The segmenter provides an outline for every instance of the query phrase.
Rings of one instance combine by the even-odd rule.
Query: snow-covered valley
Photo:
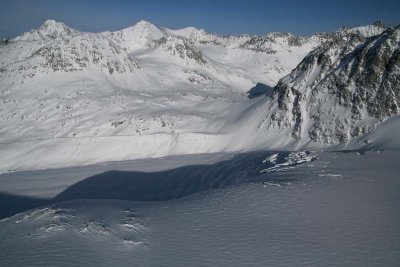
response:
[[[382,23],[304,36],[275,32],[263,35],[221,36],[191,27],[176,30],[158,27],[146,21],[141,21],[130,27],[112,32],[83,32],[49,19],[40,27],[0,43],[0,266],[396,266],[400,265],[400,232],[399,221],[400,187],[398,159],[400,155],[400,26],[386,27]]]
[[[0,44],[0,172],[54,168],[172,155],[203,153],[250,151],[257,149],[297,150],[303,147],[314,148],[353,149],[388,139],[383,131],[374,141],[364,137],[380,128],[381,123],[391,117],[392,128],[398,128],[398,53],[399,29],[373,25],[308,36],[297,36],[287,33],[272,33],[262,36],[219,36],[191,27],[178,30],[159,28],[149,22],[141,21],[131,27],[115,32],[88,33],[72,29],[60,22],[48,20],[39,28]],[[381,64],[383,68],[355,74],[346,72],[356,64],[361,70],[370,60]],[[335,82],[340,83],[340,90],[334,91]],[[375,80],[365,79],[373,75],[377,76]],[[372,102],[371,97],[383,101]]]

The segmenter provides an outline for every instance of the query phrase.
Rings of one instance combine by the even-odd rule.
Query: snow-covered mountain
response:
[[[132,52],[138,49],[143,49],[153,47],[153,42],[160,39],[166,35],[158,28],[154,25],[146,21],[143,20],[132,26],[122,30],[108,33],[105,34],[121,47],[125,48],[127,52]]]
[[[62,22],[58,22],[54,20],[48,20],[44,22],[44,23],[40,28],[31,30],[31,31],[24,33],[24,34],[13,39],[15,41],[42,41],[51,39],[55,39],[63,37],[67,37],[71,35],[76,34],[79,32],[73,29],[72,29],[63,23]]]
[[[133,58],[129,56],[126,51],[102,34],[86,33],[82,33],[70,28],[64,24],[53,20],[48,20],[37,30],[33,30],[11,40],[8,44],[1,47],[0,54],[1,61],[0,65],[2,85],[28,82],[36,76],[46,75],[47,76],[57,72],[73,72],[96,69],[107,72],[111,74],[115,72],[119,73],[132,72],[139,67]]]
[[[348,29],[344,28],[332,33],[322,33],[309,36],[297,36],[287,33],[272,33],[261,36],[220,36],[192,27],[176,30],[161,28],[143,20],[131,27],[115,32],[87,33],[72,29],[62,23],[51,20],[45,22],[41,27],[0,44],[0,170],[52,167],[176,154],[257,149],[263,147],[288,148],[311,141],[317,144],[336,144],[372,130],[375,124],[395,113],[397,109],[378,115],[363,111],[374,107],[371,101],[364,101],[354,109],[340,102],[345,91],[363,90],[360,96],[364,100],[366,91],[377,92],[384,98],[390,92],[369,89],[372,82],[364,89],[355,89],[363,78],[375,73],[383,83],[389,82],[398,100],[398,76],[396,58],[391,71],[386,71],[386,55],[392,57],[398,54],[398,29],[387,29],[381,24]],[[374,54],[386,53],[382,62],[369,57]],[[345,118],[358,110],[360,118]],[[365,73],[364,68],[375,68],[379,68]],[[264,92],[269,96],[252,97]],[[341,121],[332,126],[332,118]],[[331,88],[338,85],[348,89]],[[344,78],[336,82],[336,76]],[[298,98],[294,92],[302,92]],[[270,95],[275,85],[274,94]]]
[[[297,139],[310,140],[317,143],[332,144],[343,143],[372,131],[383,121],[398,113],[400,96],[400,26],[387,30],[381,34],[366,38],[361,38],[359,34],[341,34],[335,39],[308,54],[302,62],[287,76],[280,80],[269,103],[269,114],[264,124],[266,128],[276,128],[289,129],[293,137]]]

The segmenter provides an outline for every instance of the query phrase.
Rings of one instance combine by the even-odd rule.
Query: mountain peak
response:
[[[378,20],[374,22],[373,25],[378,27],[385,28],[386,28],[386,26],[384,22],[382,21],[384,20]]]
[[[141,20],[132,26],[134,27],[132,28],[140,29],[155,30],[159,30],[158,27],[151,23],[145,20]]]
[[[132,26],[121,30],[110,33],[110,37],[120,46],[126,49],[130,52],[135,50],[140,49],[151,47],[154,40],[158,40],[164,37],[164,33],[156,26],[145,20],[141,20]]]
[[[48,19],[50,20],[46,20],[38,30],[47,35],[46,33],[66,33],[70,33],[74,30],[61,22],[58,22],[52,19]]]
[[[346,33],[350,33],[357,34],[363,37],[370,37],[375,36],[380,34],[387,29],[382,21],[377,21],[371,25],[361,26],[350,28],[344,27],[338,30],[338,32]]]
[[[43,24],[42,27],[53,27],[58,25],[62,26],[60,25],[64,25],[64,23],[60,22],[57,21],[52,19],[50,19],[46,20]]]
[[[199,29],[194,27],[186,27],[184,28],[175,30],[169,29],[165,29],[168,34],[172,34],[172,35],[186,38],[192,41],[207,40],[213,37],[209,34],[203,29]]]
[[[135,24],[135,25],[140,26],[146,26],[150,25],[155,26],[153,24],[145,20],[140,20],[140,21]]]
[[[14,38],[14,40],[19,41],[35,41],[47,39],[49,38],[54,39],[58,38],[58,37],[70,35],[74,33],[77,33],[78,31],[71,28],[61,22],[58,22],[52,19],[49,19],[44,22],[38,29],[35,29],[25,33],[21,36]]]
[[[144,20],[141,20],[135,24],[134,25],[127,28],[121,30],[116,32],[135,32],[145,34],[154,34],[159,35],[160,31],[161,32],[159,28],[153,24],[149,22]]]

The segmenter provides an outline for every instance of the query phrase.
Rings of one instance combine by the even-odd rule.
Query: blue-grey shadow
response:
[[[43,205],[55,202],[82,199],[112,199],[138,201],[163,201],[181,198],[190,195],[207,190],[236,185],[249,182],[263,182],[267,181],[282,182],[299,180],[292,175],[288,181],[287,175],[282,176],[271,173],[266,174],[260,171],[274,165],[269,162],[263,162],[265,158],[275,153],[271,151],[262,151],[239,154],[230,159],[209,165],[191,165],[163,171],[153,172],[131,171],[109,171],[89,177],[69,187],[52,199],[38,199],[0,194],[0,218],[5,218],[24,211]],[[289,152],[280,152],[277,163],[284,161]]]
[[[247,93],[247,97],[250,99],[252,99],[258,97],[262,95],[271,96],[273,92],[273,88],[265,84],[261,83],[257,83],[255,86],[250,89]]]
[[[117,199],[139,201],[162,201],[175,199],[187,196],[198,192],[242,183],[246,181],[255,181],[260,175],[261,169],[265,167],[265,164],[259,164],[272,152],[262,153],[247,153],[234,156],[232,159],[223,161],[210,165],[197,165],[185,166],[169,170],[154,172],[124,171],[110,171],[95,175],[79,182],[71,186],[55,197],[54,201],[60,201],[78,199]]]
[[[0,219],[6,218],[21,212],[32,209],[36,207],[44,205],[48,203],[50,203],[51,199],[41,199],[21,196],[17,196],[3,193],[0,193]]]

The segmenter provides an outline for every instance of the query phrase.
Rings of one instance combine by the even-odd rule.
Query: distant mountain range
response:
[[[358,148],[393,141],[393,129],[399,129],[398,115],[400,95],[399,27],[387,28],[382,23],[349,29],[343,28],[331,33],[321,33],[310,36],[298,36],[287,33],[272,33],[260,36],[219,36],[191,27],[178,30],[159,28],[149,22],[141,21],[131,27],[115,32],[90,33],[77,31],[60,22],[48,20],[39,28],[12,39],[2,41],[0,47],[0,171],[88,164],[92,163],[176,154],[263,149],[332,148]]]

